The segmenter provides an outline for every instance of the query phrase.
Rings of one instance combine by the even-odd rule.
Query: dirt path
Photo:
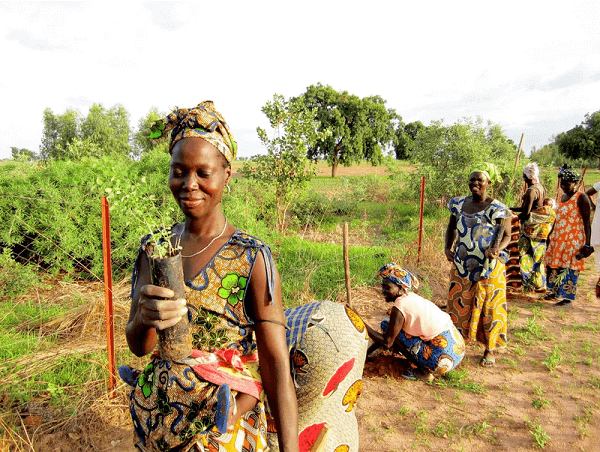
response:
[[[575,306],[565,308],[557,308],[537,297],[527,297],[514,293],[509,295],[509,345],[505,353],[498,355],[496,367],[485,369],[477,365],[484,347],[477,345],[468,345],[466,357],[457,370],[460,377],[431,384],[404,380],[401,376],[407,367],[407,361],[400,356],[381,356],[365,366],[363,391],[357,411],[360,431],[361,451],[447,450],[452,451],[530,451],[542,448],[548,451],[600,451],[600,438],[598,413],[600,388],[600,335],[600,302],[594,295],[593,271],[583,273]],[[373,302],[369,313],[363,311],[375,326],[385,314],[385,302]]]

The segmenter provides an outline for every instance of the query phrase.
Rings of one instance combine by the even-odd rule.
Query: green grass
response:
[[[433,384],[442,387],[448,387],[471,392],[478,394],[482,394],[486,391],[485,387],[480,383],[468,380],[469,373],[467,368],[463,368],[461,369],[456,369],[450,372],[443,377],[435,380]]]
[[[314,242],[296,237],[289,237],[277,245],[275,258],[282,280],[282,294],[285,307],[300,305],[299,296],[307,291],[306,283],[310,288],[310,295],[318,300],[334,299],[337,293],[345,289],[345,278],[343,256],[343,246],[327,243]],[[376,284],[376,271],[389,260],[389,251],[382,247],[357,247],[350,247],[349,254],[350,269],[352,277],[352,284],[356,286],[366,286]]]
[[[548,369],[551,373],[563,362],[563,358],[561,355],[560,345],[554,345],[552,353],[545,359],[542,362]]]

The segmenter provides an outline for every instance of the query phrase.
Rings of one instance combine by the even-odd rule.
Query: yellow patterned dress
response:
[[[268,450],[266,439],[267,427],[264,400],[258,365],[258,356],[252,320],[247,316],[244,303],[247,286],[257,254],[262,252],[266,264],[269,290],[274,291],[272,275],[274,266],[270,250],[262,241],[238,230],[198,275],[185,282],[191,291],[186,295],[194,350],[189,358],[180,362],[168,362],[155,355],[144,371],[139,374],[130,397],[130,409],[134,427],[134,442],[136,449],[144,451],[158,451],[175,450],[184,452],[191,449],[216,452],[233,451],[255,452]],[[216,394],[220,382],[227,382],[235,394],[236,390],[251,394],[260,400],[253,410],[242,415],[236,425],[223,434],[218,432],[211,422],[211,412],[216,402]],[[219,366],[218,378],[223,379],[214,384],[214,366]]]
[[[484,252],[490,245],[496,220],[509,217],[507,206],[494,199],[483,211],[470,214],[463,212],[465,197],[451,198],[448,204],[449,211],[456,217],[458,235],[454,258],[454,264],[450,271],[450,284],[447,311],[456,327],[467,342],[478,341],[484,344],[487,351],[507,346],[507,316],[505,263],[507,256],[506,252],[502,251],[500,257],[490,263],[485,259]]]

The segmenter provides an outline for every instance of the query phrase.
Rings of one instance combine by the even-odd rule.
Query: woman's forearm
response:
[[[260,323],[257,327],[257,341],[259,345],[259,355],[260,371],[263,385],[276,426],[279,440],[279,448],[281,452],[298,452],[298,408],[295,388],[291,377],[289,356],[285,342],[285,337],[282,333],[274,330],[282,326],[266,323]],[[272,340],[278,336],[283,336],[283,345],[277,341]]]

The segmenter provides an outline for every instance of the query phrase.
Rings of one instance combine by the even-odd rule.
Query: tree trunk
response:
[[[332,178],[335,178],[336,174],[337,167],[339,163],[338,159],[339,151],[339,150],[341,146],[341,141],[336,144],[336,145],[334,149],[333,157],[332,170]]]

